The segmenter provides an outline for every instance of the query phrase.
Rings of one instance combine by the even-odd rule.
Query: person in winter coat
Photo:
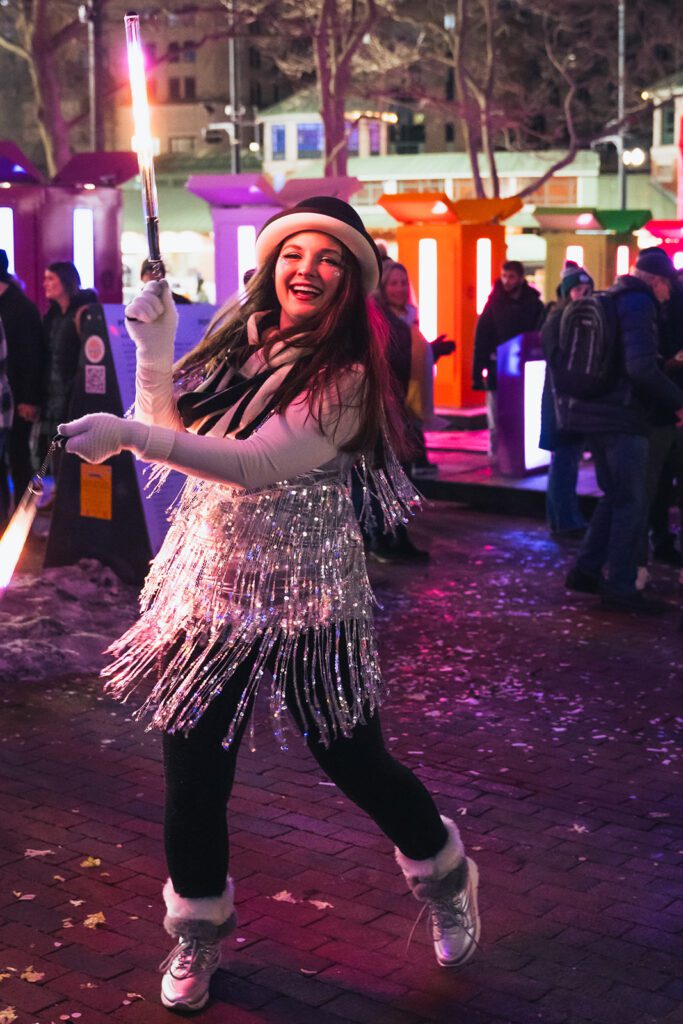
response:
[[[545,314],[544,305],[538,292],[526,282],[524,267],[520,261],[506,261],[502,266],[500,278],[496,282],[477,323],[475,334],[473,358],[473,390],[486,390],[486,397],[489,437],[489,455],[495,458],[497,451],[497,350],[500,345],[519,334],[540,329]]]
[[[4,462],[6,449],[8,445],[14,410],[13,397],[9,382],[7,345],[3,328],[2,321],[0,321],[0,462]],[[9,512],[7,498],[0,489],[0,531],[5,527]]]
[[[85,306],[98,300],[96,293],[90,289],[81,290],[80,274],[74,264],[67,261],[50,263],[44,273],[43,284],[45,295],[50,304],[42,323],[46,346],[46,355],[43,378],[43,408],[40,427],[41,442],[40,447],[41,454],[46,452],[57,430],[58,424],[68,417],[73,387],[79,363],[81,344],[78,331],[78,325]],[[61,449],[53,454],[53,472],[56,480],[61,462]]]
[[[5,331],[8,353],[8,375],[15,405],[7,452],[14,493],[15,505],[19,501],[33,475],[30,441],[32,429],[40,414],[44,355],[43,331],[39,310],[24,293],[9,273],[9,263],[6,251],[0,249],[0,315]],[[0,459],[0,490],[8,493],[6,462]]]
[[[603,605],[611,610],[648,613],[664,610],[663,603],[648,599],[636,587],[638,555],[646,522],[648,505],[647,488],[648,438],[653,422],[653,410],[671,415],[679,425],[683,425],[683,393],[661,370],[658,363],[658,301],[654,276],[637,262],[632,274],[621,276],[609,291],[615,304],[618,327],[615,340],[617,358],[613,385],[605,394],[593,399],[577,399],[557,392],[558,421],[561,428],[585,434],[594,462],[598,484],[603,493],[594,512],[574,566],[566,577],[567,588],[581,592],[599,593]]]
[[[542,341],[547,363],[546,375],[542,397],[540,447],[552,452],[548,475],[546,495],[546,517],[551,534],[558,537],[570,537],[580,535],[585,531],[586,523],[580,509],[576,491],[579,467],[584,448],[584,441],[581,435],[560,430],[557,425],[554,390],[550,368],[553,352],[558,345],[562,316],[568,304],[590,295],[593,291],[594,283],[590,275],[575,263],[571,262],[564,267],[558,289],[559,301],[551,307],[541,332]]]
[[[137,346],[136,412],[133,420],[97,413],[61,426],[69,452],[99,463],[126,449],[145,461],[182,471],[189,477],[168,533],[144,587],[140,620],[114,646],[115,661],[106,671],[112,693],[122,700],[149,681],[143,708],[163,732],[166,791],[165,843],[170,876],[164,887],[166,929],[178,942],[163,965],[162,1003],[177,1011],[197,1010],[207,1004],[210,978],[219,966],[221,939],[235,929],[234,886],[229,874],[226,813],[240,742],[245,735],[259,686],[269,684],[271,717],[281,740],[288,712],[320,766],[396,846],[396,857],[414,895],[430,909],[435,952],[440,965],[458,967],[474,953],[479,933],[476,865],[467,857],[455,822],[441,817],[427,789],[384,748],[378,711],[382,690],[363,546],[350,495],[349,472],[359,462],[368,488],[378,495],[388,527],[402,520],[415,494],[393,451],[403,441],[385,358],[384,325],[366,301],[379,280],[380,258],[356,211],[339,199],[317,196],[275,215],[262,229],[256,241],[257,274],[249,281],[246,298],[220,310],[202,343],[172,369],[177,316],[167,282],[151,282],[127,308],[129,331]]]

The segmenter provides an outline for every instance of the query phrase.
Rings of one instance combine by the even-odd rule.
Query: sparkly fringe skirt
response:
[[[262,678],[270,676],[270,708],[275,734],[282,741],[287,683],[292,684],[303,720],[314,724],[325,746],[339,734],[346,735],[382,702],[382,684],[372,619],[373,598],[366,572],[363,544],[346,480],[315,473],[267,490],[243,491],[215,483],[188,479],[162,547],[153,562],[141,595],[140,619],[108,649],[115,659],[104,671],[108,692],[123,702],[140,689],[142,702],[134,717],[147,717],[150,725],[170,732],[189,731],[243,663],[251,665],[248,680],[223,743],[229,747],[248,714]],[[370,492],[378,498],[388,529],[404,521],[417,496],[398,466],[395,473],[361,471],[366,508]]]

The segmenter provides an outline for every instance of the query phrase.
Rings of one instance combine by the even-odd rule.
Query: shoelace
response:
[[[462,927],[478,949],[480,944],[476,939],[473,931],[465,927],[466,911],[459,898],[460,909],[454,905],[453,896],[440,900],[431,900],[423,904],[412,927],[406,944],[405,955],[407,956],[416,930],[425,912],[429,910],[430,915],[427,920],[428,932],[430,928],[430,919],[434,922],[435,930],[439,939],[443,938],[443,932],[450,927]],[[463,897],[467,894],[465,889]]]
[[[214,969],[218,965],[220,958],[220,946],[216,944],[203,944],[196,939],[181,939],[158,967],[162,973],[170,969],[171,974],[177,979],[183,979],[193,974]]]

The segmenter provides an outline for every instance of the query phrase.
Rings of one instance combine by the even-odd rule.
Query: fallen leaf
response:
[[[21,891],[12,890],[13,894],[18,900],[26,901],[35,899],[35,894],[22,893]]]
[[[62,920],[62,924],[63,928],[72,928],[73,926],[72,918],[71,917],[67,917]]]
[[[26,849],[24,856],[28,858],[32,858],[45,856],[53,854],[56,852],[51,849],[38,850],[36,849]]]
[[[0,973],[0,982],[1,982],[12,976],[10,973]]]
[[[138,993],[134,992],[127,992],[126,995],[127,999],[131,1001],[144,1000],[144,996]]]
[[[45,973],[35,971],[32,965],[25,968],[25,969],[20,976],[22,980],[24,980],[30,983],[37,983],[45,978]]]
[[[87,916],[83,923],[86,928],[95,929],[100,925],[106,923],[106,918],[103,912],[98,912]]]
[[[284,890],[277,893],[271,897],[274,901],[290,903],[291,904],[295,904],[299,901],[289,892]]]
[[[6,1008],[0,1011],[0,1024],[10,1024],[17,1020],[17,1015],[13,1006],[7,1006]]]
[[[85,860],[80,863],[80,866],[84,868],[90,868],[99,867],[101,864],[101,859],[90,856],[88,856]]]
[[[53,875],[53,880],[60,881],[58,882],[63,882],[65,881],[65,877],[60,875]]]
[[[97,989],[98,987],[97,983],[91,982],[85,982],[87,983],[82,983],[80,986],[81,989]]]
[[[82,906],[85,902],[85,900],[70,900],[69,902],[72,906],[77,907]]]
[[[333,908],[333,904],[322,900],[311,899],[307,902],[320,911]]]

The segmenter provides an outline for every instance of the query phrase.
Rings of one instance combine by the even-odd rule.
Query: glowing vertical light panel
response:
[[[492,241],[487,238],[481,238],[476,241],[476,308],[478,315],[482,312],[490,294],[492,283]]]
[[[7,253],[9,265],[8,269],[11,274],[15,273],[14,261],[15,257],[13,207],[0,207],[0,248],[3,248]]]
[[[256,231],[254,225],[240,225],[237,229],[237,290],[240,291],[244,288],[244,275],[247,270],[255,268],[256,264],[255,244],[256,242]]]
[[[73,212],[73,262],[80,275],[82,288],[93,288],[95,283],[94,266],[94,215],[92,209],[82,208],[76,208]]]
[[[418,251],[418,274],[419,310],[420,330],[426,338],[431,339],[437,336],[438,285],[437,276],[438,265],[437,252],[437,240],[429,238],[424,238],[419,240]]]
[[[539,442],[541,427],[541,402],[545,378],[546,366],[545,360],[534,360],[524,363],[524,463],[527,470],[535,469],[548,464],[549,460],[549,452],[539,448]]]
[[[617,247],[616,258],[616,276],[627,275],[629,271],[630,259],[630,253],[628,245],[621,245]]]
[[[572,261],[582,267],[583,266],[584,250],[582,246],[576,245],[570,245],[566,247],[565,259],[568,261]]]
[[[673,254],[673,264],[675,269],[679,270],[683,269],[683,251],[679,251]]]

